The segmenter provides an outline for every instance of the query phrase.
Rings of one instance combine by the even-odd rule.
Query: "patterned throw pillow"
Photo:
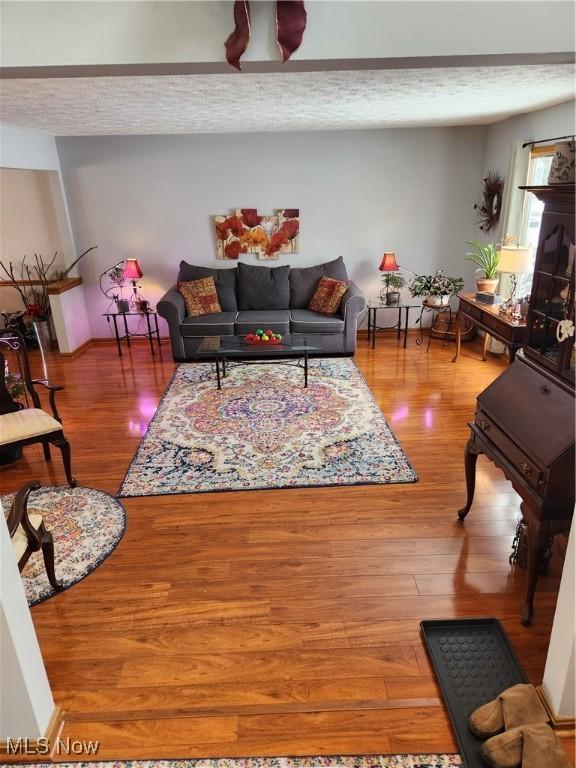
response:
[[[178,290],[184,298],[186,307],[186,315],[194,317],[214,313],[219,313],[222,311],[219,303],[215,285],[214,278],[211,276],[206,278],[185,282],[179,282],[177,285]]]
[[[318,286],[311,300],[308,308],[313,311],[330,316],[334,315],[340,307],[342,299],[348,288],[348,282],[322,276],[319,281]]]

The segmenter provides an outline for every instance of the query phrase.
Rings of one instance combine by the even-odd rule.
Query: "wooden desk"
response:
[[[509,351],[510,363],[514,361],[516,352],[524,346],[527,325],[524,320],[518,323],[510,320],[499,314],[498,305],[487,305],[476,301],[474,293],[459,293],[459,306],[456,321],[456,352],[452,362],[456,362],[459,358],[461,342],[461,325],[460,318],[466,318],[479,328],[485,332],[483,351],[483,360],[487,359],[486,355],[489,338],[493,337],[505,345]]]

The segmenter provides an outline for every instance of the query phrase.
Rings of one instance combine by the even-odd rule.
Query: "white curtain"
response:
[[[518,238],[520,236],[526,193],[517,187],[527,184],[530,155],[530,146],[522,148],[522,141],[513,142],[510,164],[504,190],[503,204],[499,224],[499,241],[502,242],[508,233]]]
[[[523,148],[522,141],[515,141],[512,145],[511,157],[507,177],[505,183],[502,209],[499,224],[497,241],[503,244],[505,237],[509,234],[519,239],[522,223],[526,193],[517,187],[527,184],[530,156],[530,146]],[[502,274],[498,291],[506,297],[510,295],[511,285],[511,275]],[[490,339],[490,352],[501,353],[506,347],[494,339]],[[517,290],[517,295],[522,295],[523,286],[519,284]]]

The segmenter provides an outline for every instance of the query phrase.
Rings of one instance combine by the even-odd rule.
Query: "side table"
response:
[[[148,310],[145,312],[129,312],[125,313],[111,312],[103,314],[109,325],[112,319],[115,339],[117,345],[118,355],[122,357],[121,341],[126,341],[128,347],[131,347],[130,337],[147,337],[150,345],[151,354],[155,356],[154,343],[154,337],[155,335],[159,349],[161,345],[161,342],[157,317],[157,313],[153,310]],[[127,319],[128,316],[146,317],[147,332],[143,333],[137,333],[129,331]],[[118,325],[118,317],[123,319],[124,334],[120,336]],[[154,327],[152,327],[150,320],[152,318],[154,322]]]
[[[515,322],[501,315],[497,305],[486,305],[476,301],[474,294],[468,293],[458,293],[459,305],[456,323],[456,352],[452,362],[457,362],[460,353],[461,331],[461,320],[466,319],[485,332],[482,359],[487,360],[487,348],[489,337],[493,337],[507,347],[509,351],[509,362],[513,363],[517,351],[524,346],[527,329],[526,321]]]
[[[368,339],[371,349],[375,349],[376,335],[376,331],[381,330],[396,330],[398,341],[401,337],[401,333],[403,333],[403,347],[406,348],[407,344],[407,337],[409,314],[409,310],[420,306],[416,304],[407,304],[387,305],[375,300],[368,301]],[[377,314],[379,310],[395,310],[398,312],[396,325],[388,326],[377,326]],[[402,318],[402,310],[404,310],[404,318]]]

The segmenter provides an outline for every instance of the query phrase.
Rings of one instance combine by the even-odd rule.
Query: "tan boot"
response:
[[[516,685],[503,692],[500,697],[502,701],[502,708],[505,730],[508,730],[523,725],[542,723],[549,723],[549,717],[534,686],[530,685]]]
[[[559,738],[549,725],[542,724],[526,726],[523,730],[523,737],[522,768],[573,768]]]
[[[483,705],[475,710],[469,717],[468,723],[471,731],[476,737],[483,740],[491,737],[499,733],[504,730],[504,721],[501,698],[497,698]]]
[[[492,768],[519,768],[522,764],[523,742],[523,726],[504,732],[489,739],[480,747],[480,753],[484,761]]]
[[[526,724],[548,722],[548,716],[533,685],[525,684],[518,684],[506,690],[495,699],[475,710],[469,717],[469,728],[478,739],[487,739],[504,730],[508,730]]]

